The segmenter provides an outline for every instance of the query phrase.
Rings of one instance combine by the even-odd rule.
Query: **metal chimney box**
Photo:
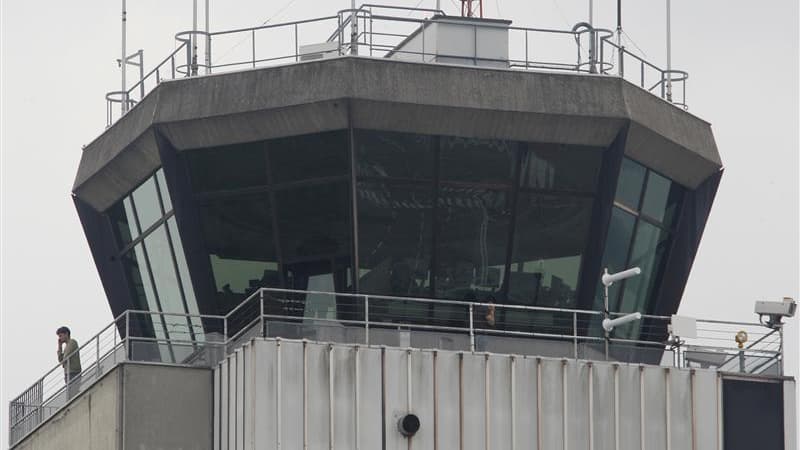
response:
[[[455,17],[436,15],[419,27],[387,54],[387,58],[420,62],[457,64],[499,68],[509,68],[508,28],[511,20],[488,19],[469,17]]]

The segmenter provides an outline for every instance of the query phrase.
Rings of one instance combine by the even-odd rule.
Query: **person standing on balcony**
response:
[[[82,370],[81,367],[78,342],[71,337],[70,328],[63,326],[57,329],[58,343],[58,349],[57,354],[59,363],[64,367],[65,381],[68,391],[68,398],[71,398],[77,391]]]

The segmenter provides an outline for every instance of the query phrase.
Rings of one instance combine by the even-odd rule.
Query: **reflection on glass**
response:
[[[357,173],[359,177],[367,176],[372,177],[432,180],[434,175],[434,145],[437,141],[437,137],[431,136],[383,131],[363,130],[355,130],[355,137],[357,168]]]
[[[576,292],[582,256],[588,236],[592,205],[592,198],[547,195],[535,193],[521,192],[518,204],[517,221],[510,273],[509,300],[514,303],[544,306],[571,307],[575,306]]]
[[[629,279],[625,281],[624,290],[621,302],[618,311],[623,312],[633,312],[638,311],[643,312],[648,310],[648,302],[652,296],[652,289],[656,284],[659,277],[668,243],[669,234],[665,231],[644,221],[639,221],[629,263],[631,267],[638,266],[642,271],[640,275]]]
[[[160,311],[158,301],[148,271],[143,245],[141,243],[134,246],[135,258],[135,266],[139,273],[137,278],[142,281],[143,292],[145,296],[144,302],[139,298],[139,304],[147,303],[147,311]],[[155,337],[161,342],[167,339],[167,335],[162,318],[157,315],[151,315],[150,318]],[[171,355],[168,349],[163,345],[158,346],[162,361],[171,361]],[[132,264],[131,269],[134,269]]]
[[[432,222],[432,183],[376,183],[363,181],[358,183],[360,272],[359,288],[362,292],[406,296],[429,296]]]
[[[265,147],[262,142],[255,142],[191,150],[184,153],[187,159],[193,190],[197,192],[207,192],[221,190],[230,190],[257,186],[267,184],[267,165]]]
[[[480,188],[452,185],[442,185],[439,192],[437,215],[439,231],[436,250],[438,263],[435,272],[436,297],[462,299],[476,290],[488,292],[496,292],[502,287],[508,243],[510,218],[509,195],[506,191],[489,190]]]
[[[248,295],[260,287],[271,287],[280,286],[280,279],[277,261],[277,253],[274,245],[273,220],[269,205],[269,196],[265,194],[253,194],[230,198],[209,200],[200,207],[200,219],[206,248],[208,252],[216,285],[220,309],[225,312],[231,309]]]
[[[135,207],[141,229],[143,232],[146,230],[162,217],[162,213],[157,194],[154,178],[150,177],[132,193],[133,202]]]
[[[349,256],[351,249],[350,193],[348,182],[337,182],[318,185],[297,187],[276,192],[277,215],[283,259],[289,261],[300,259],[322,259],[329,260],[335,256]]]
[[[159,169],[156,173],[156,177],[165,213],[171,212],[172,208],[171,200],[165,178],[164,179],[163,169]]]
[[[165,226],[162,225],[144,239],[144,244],[151,267],[156,289],[160,303],[162,312],[169,313],[186,314],[177,275],[174,266]],[[191,338],[186,317],[177,315],[164,315],[163,319],[171,339],[190,340]]]
[[[615,273],[630,268],[627,264],[626,265],[636,219],[633,215],[626,212],[620,208],[613,207],[607,237],[605,243],[605,248],[601,270],[608,268],[609,273]],[[619,295],[620,283],[615,283],[609,287],[609,307],[613,310]],[[595,310],[603,310],[603,305],[604,287],[601,282],[599,286],[595,304]]]
[[[347,132],[342,130],[270,140],[267,143],[273,183],[282,183],[331,176],[348,175],[350,161],[347,140]]]
[[[599,148],[573,145],[553,144],[528,144],[528,151],[523,154],[520,187],[541,190],[561,190],[583,192],[595,192],[600,164],[602,159],[603,149]]]
[[[173,244],[180,280],[184,291],[184,296],[189,315],[199,315],[200,313],[192,282],[191,281],[181,239],[178,230],[175,217],[171,217],[167,222],[169,229],[170,238]],[[194,333],[196,337],[202,334],[202,324],[200,318],[191,318]]]
[[[639,203],[643,186],[646,170],[643,166],[627,158],[623,158],[622,164],[617,186],[615,200],[634,210],[639,210]]]
[[[111,222],[114,234],[117,242],[118,248],[123,248],[128,245],[131,241],[139,235],[129,197],[125,197],[122,202],[118,202],[109,209],[107,213]]]
[[[682,196],[683,189],[679,185],[664,177],[653,172],[650,172],[642,205],[641,212],[649,217],[658,221],[670,228],[673,224]]]
[[[442,137],[440,153],[440,179],[451,181],[460,181],[483,184],[493,184],[497,187],[509,187],[514,176],[517,154],[517,144],[509,141],[489,140],[455,137]]]

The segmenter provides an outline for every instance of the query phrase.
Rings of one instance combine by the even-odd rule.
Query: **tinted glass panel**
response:
[[[626,212],[620,208],[614,207],[612,211],[607,238],[606,239],[602,265],[601,270],[608,268],[609,273],[614,273],[628,269],[627,260],[636,220],[635,216]],[[609,307],[614,312],[620,290],[620,283],[615,283],[609,287]],[[596,310],[602,310],[603,305],[604,287],[600,284],[598,290],[598,294],[596,298]]]
[[[523,155],[520,183],[521,187],[544,190],[564,190],[586,192],[592,192],[596,190],[597,180],[603,149],[590,147],[552,144],[528,144],[528,151]]]
[[[432,237],[432,184],[412,183],[388,183],[358,182],[358,197],[360,269],[360,282],[359,287],[362,292],[398,295],[429,296],[429,283]]]
[[[486,184],[493,184],[495,188],[500,187],[509,187],[513,178],[517,155],[517,144],[512,142],[453,137],[442,137],[440,155],[440,178],[444,180],[472,182]]]
[[[220,302],[220,308],[224,311],[229,310],[250,293],[262,286],[280,287],[280,280],[273,231],[273,221],[268,194],[253,194],[209,201],[200,207],[200,214],[205,244],[210,256],[210,260]]]
[[[156,177],[164,209],[164,211],[168,213],[172,210],[172,206],[168,188],[164,177],[163,170],[159,169],[156,173]]]
[[[439,230],[437,241],[436,296],[455,299],[474,298],[474,291],[495,292],[502,286],[508,246],[510,216],[509,195],[507,191],[492,190],[469,186],[450,185],[444,184],[439,190],[437,217]]]
[[[675,218],[682,198],[683,190],[680,186],[668,179],[650,171],[641,210],[642,213],[662,223],[668,227],[672,226]]]
[[[178,279],[172,259],[172,255],[167,236],[166,229],[163,225],[157,229],[145,238],[144,242],[145,246],[151,266],[156,287],[163,312],[186,313],[183,304],[181,292],[181,288],[178,283]],[[175,321],[173,317],[169,322]]]
[[[347,136],[347,132],[342,130],[330,132],[298,136],[267,141],[273,183],[281,183],[330,176],[345,175],[349,174],[349,152]]]
[[[267,184],[267,167],[266,156],[263,143],[256,142],[192,150],[184,153],[187,159],[194,192],[200,192],[239,189]]]
[[[567,196],[558,196],[521,192],[518,202],[517,218],[509,287],[509,300],[515,303],[534,305],[572,307],[575,303],[575,297],[582,255],[587,242],[593,199]]]
[[[125,197],[123,200],[117,203],[108,210],[108,214],[119,249],[123,248],[131,242],[133,238],[138,237],[138,232],[129,197]]]
[[[623,312],[648,312],[648,301],[652,296],[652,292],[659,279],[665,253],[668,247],[668,233],[644,221],[638,223],[629,263],[629,267],[639,267],[642,271],[640,275],[629,279],[624,282],[623,295],[618,311]]]
[[[173,244],[174,252],[179,274],[179,278],[184,291],[184,297],[188,310],[188,314],[197,315],[200,313],[190,276],[181,240],[175,218],[171,217],[167,222],[169,229],[170,238]],[[202,325],[199,318],[192,318],[191,321],[193,325],[195,335],[202,332]]]
[[[351,245],[350,194],[347,182],[338,182],[312,186],[297,187],[276,192],[277,214],[282,254],[285,261],[317,259],[329,259],[335,256],[345,256],[350,254]]]
[[[133,201],[139,221],[140,227],[143,232],[151,226],[163,216],[156,189],[154,178],[151,177],[136,189],[132,194]]]
[[[646,170],[643,166],[629,159],[624,158],[622,164],[615,197],[617,201],[634,210],[639,210],[639,203],[643,186]]]
[[[357,174],[361,176],[415,179],[432,179],[434,168],[434,148],[437,138],[430,136],[380,131],[356,130]]]

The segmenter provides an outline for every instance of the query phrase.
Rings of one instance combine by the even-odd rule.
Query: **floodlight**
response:
[[[633,321],[641,319],[641,313],[636,312],[614,319],[609,319],[607,318],[602,321],[602,326],[605,331],[610,332],[616,327],[626,324]]]
[[[604,286],[609,287],[615,282],[621,281],[632,277],[640,274],[642,270],[638,267],[634,267],[623,271],[612,274],[609,274],[606,269],[605,273],[602,275],[601,279]]]

